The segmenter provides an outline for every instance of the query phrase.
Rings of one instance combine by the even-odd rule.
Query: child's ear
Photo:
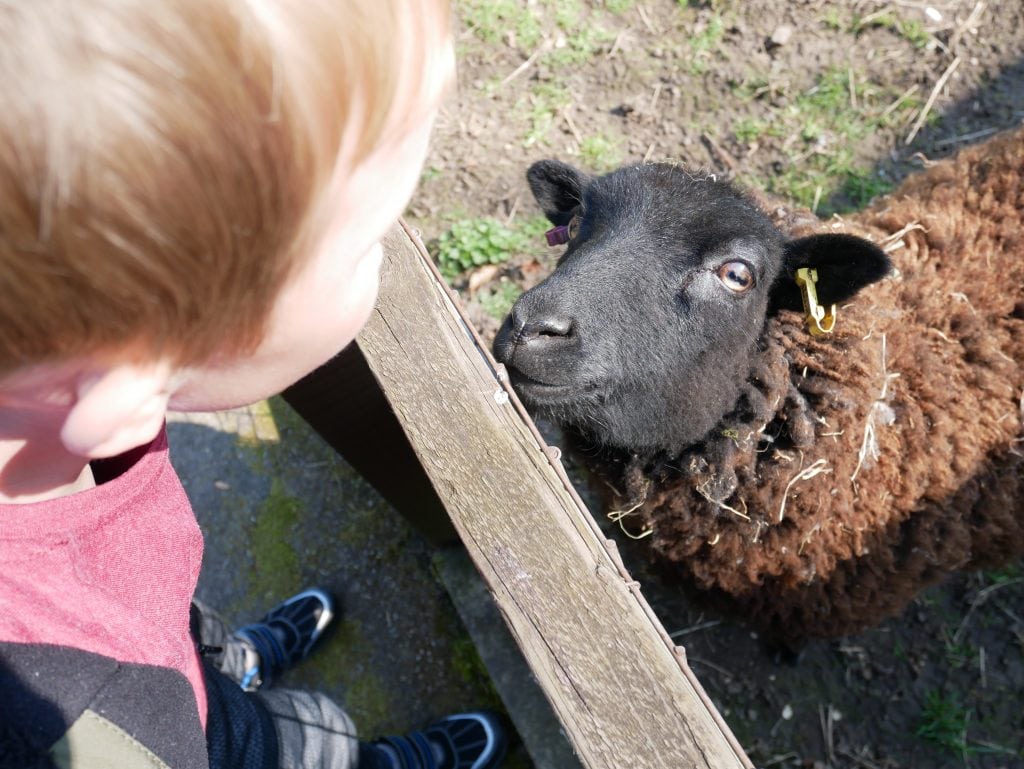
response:
[[[550,221],[557,226],[569,224],[574,211],[582,201],[583,190],[591,179],[587,174],[567,164],[554,160],[542,160],[531,165],[526,174],[529,186],[540,207]]]
[[[802,310],[803,305],[800,291],[795,281],[796,270],[803,266],[817,270],[817,294],[819,303],[823,305],[838,304],[853,296],[863,288],[885,277],[891,269],[891,263],[887,255],[873,243],[862,238],[846,234],[822,234],[802,238],[788,242],[785,247],[783,267],[770,292],[769,313],[783,309]]]
[[[172,369],[168,364],[162,362],[155,364],[118,364],[84,375],[76,385],[76,401],[68,413],[61,431],[61,439],[68,451],[80,456],[95,459],[116,456],[134,448],[148,444],[155,438],[164,424],[170,392]]]

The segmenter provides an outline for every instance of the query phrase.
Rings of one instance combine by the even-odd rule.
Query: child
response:
[[[196,611],[190,635],[191,600],[203,553],[200,531],[167,456],[164,420],[167,409],[212,410],[252,403],[280,390],[328,359],[354,338],[373,307],[381,258],[378,240],[406,204],[422,167],[431,123],[451,74],[452,59],[445,0],[0,0],[0,383],[0,764],[27,767],[495,767],[504,741],[493,716],[466,713],[403,739],[358,744],[346,715],[324,696],[270,689],[246,695],[213,664],[252,686],[304,655],[330,616],[329,599],[315,590],[283,604],[258,623],[210,649],[211,614]]]

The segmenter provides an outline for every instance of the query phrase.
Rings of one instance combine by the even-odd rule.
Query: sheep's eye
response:
[[[720,266],[717,273],[720,280],[726,288],[735,293],[742,294],[753,288],[755,281],[752,269],[743,261],[730,261]]]

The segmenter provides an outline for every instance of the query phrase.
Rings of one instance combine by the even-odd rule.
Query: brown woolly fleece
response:
[[[718,598],[730,598],[737,612],[778,642],[795,646],[812,637],[833,637],[858,631],[900,611],[919,590],[956,570],[991,567],[1024,553],[1024,129],[966,150],[907,180],[896,192],[846,220],[822,222],[807,214],[767,207],[783,230],[796,235],[839,230],[870,238],[889,252],[898,271],[840,308],[834,335],[811,337],[801,316],[788,312],[768,322],[754,371],[756,385],[771,405],[766,414],[727,416],[712,439],[670,463],[627,470],[625,499],[646,498],[641,511],[657,558]]]

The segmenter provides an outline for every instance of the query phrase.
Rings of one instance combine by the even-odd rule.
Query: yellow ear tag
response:
[[[816,283],[818,279],[817,271],[812,268],[798,268],[795,279],[800,290],[809,330],[812,335],[818,336],[831,333],[835,326],[837,310],[835,304],[831,305],[828,311],[818,303],[816,291]]]

